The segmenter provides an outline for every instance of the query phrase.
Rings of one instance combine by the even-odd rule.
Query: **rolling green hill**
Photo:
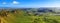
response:
[[[11,11],[7,12],[9,11],[4,11],[0,12],[0,23],[60,23],[60,16],[56,15],[54,15],[53,14],[54,13],[47,13],[39,15],[34,15],[36,14],[29,12],[31,13],[27,13],[26,11],[21,10],[17,10],[15,11]],[[8,13],[7,14],[7,15],[4,14]],[[51,14],[53,15],[51,15],[49,14]]]

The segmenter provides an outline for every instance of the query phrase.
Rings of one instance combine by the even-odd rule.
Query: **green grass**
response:
[[[4,17],[5,20],[9,23],[60,23],[60,16],[56,16],[48,14],[47,13],[47,17],[46,14],[38,16],[34,16],[34,14],[31,14],[29,15],[22,11],[17,13],[15,14],[16,13],[12,13],[10,12],[8,17]]]
[[[60,23],[60,16],[35,16],[31,15],[33,16],[27,16],[21,15],[17,14],[19,15],[15,15],[15,18],[13,22],[16,23]]]

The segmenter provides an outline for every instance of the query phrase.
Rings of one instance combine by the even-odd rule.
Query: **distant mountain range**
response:
[[[28,11],[27,10],[39,12],[60,12],[60,9],[58,8],[49,8],[51,7],[47,8],[46,7],[34,8],[19,8],[7,7],[0,7],[0,10],[4,9],[8,10],[8,9],[12,10],[17,9]]]

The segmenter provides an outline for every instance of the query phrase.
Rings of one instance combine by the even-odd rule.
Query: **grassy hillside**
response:
[[[41,15],[36,15],[33,13],[25,13],[27,12],[22,10],[19,10],[15,11],[8,11],[10,12],[4,11],[0,12],[0,23],[60,23],[60,16],[54,15],[50,15],[50,13],[46,13]],[[7,16],[5,15],[7,12]],[[52,13],[51,12],[51,14],[52,14]]]

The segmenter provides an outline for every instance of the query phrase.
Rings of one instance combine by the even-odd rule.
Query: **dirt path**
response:
[[[5,19],[7,18],[5,17],[1,17],[0,15],[0,23],[8,23]]]
[[[7,23],[7,22],[4,18],[0,17],[0,23]]]
[[[1,15],[0,17],[0,23],[1,23]]]

